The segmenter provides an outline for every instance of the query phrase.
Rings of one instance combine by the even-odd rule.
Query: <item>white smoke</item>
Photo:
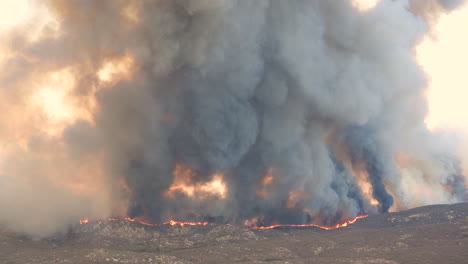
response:
[[[23,32],[12,32],[5,37],[13,55],[3,64],[0,76],[0,98],[8,113],[0,121],[3,128],[20,117],[13,112],[19,108],[29,120],[13,125],[28,131],[23,138],[11,137],[18,130],[5,130],[0,139],[15,138],[4,155],[12,163],[3,166],[5,184],[0,185],[0,223],[31,234],[42,235],[63,230],[83,215],[94,217],[119,213],[122,202],[130,202],[128,214],[160,222],[174,216],[184,219],[199,217],[237,223],[256,217],[266,224],[276,222],[333,224],[342,219],[377,210],[401,209],[434,202],[457,202],[464,193],[463,177],[451,150],[434,143],[439,137],[427,131],[424,121],[427,111],[425,96],[427,78],[416,61],[414,48],[427,32],[439,13],[456,7],[456,1],[381,1],[373,8],[363,12],[356,9],[348,1],[282,0],[236,1],[232,0],[88,1],[53,0],[46,2],[60,23],[59,34],[46,27],[44,37],[32,42],[27,42]],[[38,90],[33,84],[38,76],[65,69],[71,73],[75,83],[66,96],[70,102],[94,116],[65,123],[63,132],[52,138],[41,130],[41,113],[29,108],[29,99]],[[193,200],[181,193],[171,200],[163,195],[173,181],[172,171],[176,162],[182,162],[197,172],[195,181],[206,182],[213,173],[222,171],[228,188],[227,198]],[[124,56],[133,57],[132,77],[109,84],[99,80],[98,72],[107,61]],[[102,191],[70,194],[59,183],[76,184],[76,168],[93,173],[83,181],[85,186],[102,186]],[[255,186],[270,168],[274,168],[275,181],[266,197],[259,196]],[[359,178],[372,186],[371,195],[379,204],[375,208],[360,186]],[[429,190],[422,197],[415,186]],[[33,180],[25,181],[31,173],[36,172]],[[34,183],[42,179],[47,182],[43,186]],[[31,147],[33,142],[41,142],[40,147]],[[129,194],[120,190],[122,182]],[[42,217],[24,217],[35,214]]]

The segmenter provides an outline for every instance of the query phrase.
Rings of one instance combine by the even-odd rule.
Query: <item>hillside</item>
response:
[[[168,225],[152,227],[129,221],[106,221],[102,223],[88,223],[73,227],[67,235],[38,241],[7,231],[4,227],[0,232],[0,264],[53,263],[200,263],[393,263],[468,263],[468,203],[451,205],[432,205],[401,212],[370,216],[359,220],[351,226],[328,231],[313,227],[303,228],[279,228],[268,230],[248,230],[242,227],[230,225],[184,226],[172,226]]]

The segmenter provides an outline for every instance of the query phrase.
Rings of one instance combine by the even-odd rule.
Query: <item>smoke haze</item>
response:
[[[424,94],[429,81],[415,58],[415,47],[430,30],[440,14],[462,5],[463,1],[381,1],[373,8],[362,12],[346,0],[260,0],[252,1],[218,0],[91,1],[51,0],[44,4],[54,18],[33,31],[31,24],[20,25],[1,35],[2,49],[0,79],[0,223],[34,236],[44,236],[63,231],[83,218],[134,217],[157,223],[172,219],[264,224],[280,223],[333,225],[361,214],[399,210],[425,204],[459,202],[465,194],[465,180],[455,153],[455,144],[426,128],[427,102]]]

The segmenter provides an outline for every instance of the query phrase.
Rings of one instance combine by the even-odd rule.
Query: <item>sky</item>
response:
[[[468,79],[466,75],[466,69],[468,69],[468,38],[465,31],[468,27],[468,6],[443,16],[436,27],[436,35],[432,37],[428,37],[417,49],[419,62],[430,77],[431,83],[428,91],[429,111],[429,115],[426,120],[429,128],[442,127],[455,127],[468,128],[468,118],[465,117],[468,112],[468,105],[465,100],[468,96]]]

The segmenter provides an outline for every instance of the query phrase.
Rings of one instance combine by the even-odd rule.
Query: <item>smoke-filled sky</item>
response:
[[[96,219],[130,216],[157,223],[171,219],[255,225],[312,223],[331,226],[362,214],[383,213],[434,203],[451,203],[463,200],[468,159],[466,136],[468,105],[464,103],[468,84],[464,72],[468,67],[467,39],[464,31],[468,26],[468,9],[463,1],[449,0],[370,1],[362,0],[269,0],[247,1],[225,0],[84,1],[62,0],[34,1],[2,0],[0,4],[0,194],[0,223],[19,232],[40,237],[65,231],[84,218]]]

